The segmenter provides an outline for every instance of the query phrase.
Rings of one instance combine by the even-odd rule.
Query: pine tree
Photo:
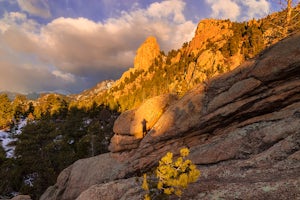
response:
[[[8,127],[11,122],[13,118],[13,109],[10,101],[7,94],[0,94],[0,129]]]

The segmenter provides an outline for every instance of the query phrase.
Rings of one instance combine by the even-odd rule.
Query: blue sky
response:
[[[146,38],[152,35],[156,37],[162,50],[166,52],[171,49],[176,49],[181,47],[183,43],[192,39],[196,27],[199,21],[204,18],[214,18],[225,19],[229,18],[236,21],[242,21],[253,18],[259,18],[278,9],[276,1],[258,0],[168,0],[161,1],[149,0],[0,0],[0,91],[11,91],[24,93],[45,91],[64,90],[72,93],[76,93],[93,86],[100,81],[108,79],[118,79],[124,71],[133,66],[134,57],[137,49]]]

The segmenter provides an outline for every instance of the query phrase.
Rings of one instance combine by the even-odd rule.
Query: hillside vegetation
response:
[[[135,60],[134,67],[130,69],[108,89],[85,98],[78,98],[75,103],[80,106],[87,106],[91,104],[91,99],[100,104],[108,105],[112,109],[117,109],[121,111],[129,110],[138,106],[147,99],[161,94],[172,93],[182,96],[189,90],[198,84],[204,82],[213,77],[229,71],[235,68],[248,59],[254,57],[267,47],[277,42],[286,36],[282,32],[285,22],[286,11],[281,12],[272,14],[262,19],[256,20],[254,19],[247,22],[232,22],[229,20],[221,20],[207,19],[203,20],[199,23],[193,39],[189,42],[184,43],[180,49],[169,51],[167,54],[160,50],[155,38],[151,37],[147,39],[138,50]],[[288,34],[296,31],[300,29],[300,14],[299,16],[300,4],[292,10],[292,17],[291,26],[288,26]],[[156,53],[149,56],[146,50]]]
[[[109,142],[113,134],[112,130],[113,124],[119,114],[117,111],[113,111],[103,105],[99,105],[93,104],[89,109],[83,108],[79,108],[70,105],[70,98],[62,95],[52,94],[43,95],[35,102],[29,101],[23,96],[18,96],[11,102],[5,94],[0,95],[0,106],[2,114],[1,126],[6,129],[13,141],[10,145],[15,148],[13,157],[9,157],[0,144],[0,198],[3,196],[11,197],[14,192],[20,192],[24,194],[30,194],[34,199],[38,199],[39,197],[49,185],[54,184],[59,173],[68,166],[78,159],[89,157],[108,152],[108,148]],[[21,130],[22,134],[17,134],[18,123],[23,120],[27,120],[27,125]]]

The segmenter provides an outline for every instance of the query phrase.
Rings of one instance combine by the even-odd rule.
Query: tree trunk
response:
[[[284,33],[286,37],[288,35],[289,27],[292,25],[290,24],[291,22],[292,6],[292,0],[286,0],[287,2],[287,4],[286,11],[287,9],[286,20],[285,30]]]

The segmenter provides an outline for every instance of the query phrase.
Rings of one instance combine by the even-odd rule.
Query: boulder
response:
[[[119,116],[114,125],[113,130],[115,134],[112,139],[109,148],[110,152],[117,152],[126,150],[130,150],[138,147],[139,143],[146,133],[151,129],[161,116],[168,107],[177,101],[177,96],[173,94],[166,94],[162,95],[146,100],[141,106],[134,110],[130,110],[123,113]]]
[[[141,178],[128,178],[130,179],[118,180],[103,184],[94,185],[83,192],[80,195],[76,200],[129,200],[127,199],[134,200],[139,200],[143,199],[143,191],[141,187],[139,186],[143,183],[142,182]]]
[[[108,153],[85,159],[78,160],[73,164],[61,172],[57,179],[57,183],[53,186],[49,187],[41,197],[40,200],[72,200],[79,196],[83,191],[96,184],[108,182],[117,178],[120,170],[122,169],[124,164],[111,157],[112,156]]]
[[[11,199],[12,200],[31,200],[31,197],[28,195],[17,195],[17,196]]]
[[[109,146],[109,150],[112,152],[119,152],[126,151],[138,148],[139,145],[141,140],[143,139],[139,138],[134,137],[136,136],[123,135],[119,135],[115,134],[111,139],[111,142]]]

